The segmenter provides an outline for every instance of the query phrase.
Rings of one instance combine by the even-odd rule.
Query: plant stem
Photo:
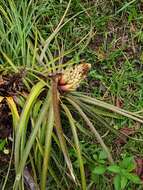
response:
[[[52,99],[54,115],[55,122],[55,126],[57,133],[60,143],[62,151],[64,155],[65,160],[67,164],[69,170],[73,180],[75,181],[73,182],[76,182],[71,161],[69,157],[68,150],[66,144],[65,138],[64,137],[61,123],[60,112],[59,102],[58,91],[58,76],[56,75],[51,77],[52,81]]]

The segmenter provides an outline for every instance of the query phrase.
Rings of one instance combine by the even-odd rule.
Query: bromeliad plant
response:
[[[48,74],[47,80],[40,79],[33,87],[25,102],[21,99],[16,98],[18,103],[23,107],[20,115],[19,115],[14,102],[12,98],[6,97],[12,113],[13,119],[13,123],[15,130],[15,146],[14,150],[15,168],[16,173],[14,185],[14,190],[24,188],[24,183],[23,178],[30,185],[43,190],[46,189],[48,176],[53,178],[60,189],[67,189],[71,180],[74,182],[75,186],[79,187],[84,190],[87,189],[87,185],[84,164],[84,157],[80,148],[79,133],[85,135],[94,136],[100,144],[107,155],[110,164],[114,163],[113,159],[109,150],[94,125],[110,128],[104,117],[112,117],[116,118],[118,114],[132,119],[141,123],[143,123],[142,117],[136,114],[119,108],[96,99],[77,91],[76,90],[80,83],[87,75],[88,71],[90,68],[90,64],[82,63],[77,65],[68,67],[59,72],[59,71]],[[73,147],[77,155],[80,171],[80,178],[74,171],[71,159],[69,155],[68,149],[69,145]],[[26,166],[32,170],[33,181],[32,184],[29,182],[25,175]],[[63,155],[66,165],[62,166],[59,158],[61,158],[61,152]],[[58,179],[61,175],[62,182]],[[84,122],[81,124],[81,120]]]
[[[80,187],[84,190],[87,189],[86,177],[84,167],[84,157],[81,150],[79,136],[78,134],[82,134],[89,136],[94,136],[100,144],[107,155],[110,164],[114,163],[113,159],[109,150],[94,125],[110,128],[104,117],[108,117],[117,118],[117,114],[130,118],[143,124],[143,118],[137,114],[124,110],[91,97],[81,92],[76,91],[82,81],[87,75],[91,65],[86,63],[81,63],[77,65],[67,66],[64,70],[62,65],[57,66],[57,70],[47,75],[41,74],[39,77],[39,73],[34,75],[39,81],[33,87],[28,96],[22,89],[20,94],[16,94],[16,91],[20,91],[21,82],[20,78],[21,74],[8,75],[3,75],[0,82],[1,92],[0,100],[1,104],[5,99],[10,109],[13,119],[14,137],[15,135],[14,155],[15,169],[16,173],[14,185],[14,189],[20,189],[24,188],[24,182],[28,184],[32,190],[34,184],[34,188],[46,189],[48,176],[53,178],[60,189],[67,189],[70,185],[70,181],[74,182],[75,186]],[[68,149],[69,145],[73,147],[76,153],[80,170],[80,178],[74,171],[71,158],[70,158]],[[62,153],[66,164],[64,167],[61,163],[61,153]],[[32,169],[32,175],[28,178],[27,170],[28,171],[27,167]],[[58,177],[60,175],[63,180],[61,183]],[[21,105],[21,113],[18,111]],[[31,183],[29,178],[32,178],[32,185]],[[4,187],[6,182],[5,180]]]
[[[13,120],[14,143],[12,155],[14,151],[15,179],[13,189],[18,190],[24,189],[24,183],[28,184],[30,189],[38,189],[45,190],[46,188],[57,189],[51,186],[55,180],[57,188],[68,190],[76,188],[86,190],[88,186],[84,166],[84,162],[85,156],[82,152],[79,139],[82,135],[90,137],[95,137],[107,154],[109,162],[113,165],[114,161],[109,150],[95,127],[106,127],[111,129],[104,117],[116,118],[120,115],[127,117],[143,124],[143,117],[135,113],[132,113],[91,97],[82,92],[78,92],[77,88],[82,80],[86,77],[91,64],[83,63],[76,65],[77,61],[74,58],[65,63],[62,62],[63,58],[78,49],[80,45],[80,52],[75,54],[77,58],[89,42],[93,34],[92,25],[88,34],[84,37],[73,47],[69,51],[64,51],[63,40],[59,46],[58,42],[59,32],[64,26],[78,15],[87,11],[84,9],[64,22],[65,17],[69,9],[72,0],[70,0],[62,17],[58,24],[55,28],[50,21],[48,27],[44,30],[43,26],[40,28],[42,20],[41,15],[47,15],[45,8],[50,12],[54,6],[47,1],[20,1],[9,0],[7,1],[1,0],[0,11],[1,15],[0,20],[0,37],[1,41],[0,52],[2,58],[0,67],[0,104],[6,101],[10,109]],[[25,71],[25,75],[23,78],[24,87],[19,94],[19,81],[14,77],[7,81],[1,70],[17,72],[23,67]],[[75,172],[72,162],[73,161],[69,154],[69,146],[72,146],[76,153],[80,170]],[[8,176],[8,173],[3,186],[4,190]],[[59,56],[53,56],[53,52],[59,53]],[[15,87],[17,87],[15,93],[11,93]],[[85,44],[81,44],[89,37]],[[48,39],[44,36],[49,34]],[[49,27],[50,31],[46,32]]]

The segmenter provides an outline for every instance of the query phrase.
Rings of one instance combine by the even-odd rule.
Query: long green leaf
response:
[[[76,128],[73,117],[72,116],[68,108],[66,108],[68,107],[62,104],[63,109],[64,109],[69,120],[69,121],[73,135],[75,144],[76,146],[76,150],[79,163],[81,176],[82,185],[82,189],[85,190],[87,189],[86,184],[86,179],[85,175],[84,166],[83,162],[82,155],[80,148],[80,144],[77,133]]]
[[[69,98],[66,99],[73,105],[73,107],[77,108],[76,109],[85,121],[89,127],[90,129],[96,137],[98,141],[101,145],[103,149],[107,154],[109,162],[112,163],[113,163],[113,159],[107,147],[102,139],[102,138],[97,131],[91,122],[86,115],[78,105],[79,104],[77,104],[72,100]]]
[[[46,132],[45,143],[45,148],[43,158],[43,165],[42,169],[41,182],[41,189],[44,190],[46,189],[46,183],[47,177],[48,165],[50,157],[51,142],[53,129],[54,123],[54,119],[53,108],[51,104],[49,111],[48,118],[48,124]]]
[[[17,134],[16,132],[15,149],[15,165],[16,171],[17,171],[20,159],[20,143],[21,145],[21,156],[23,156],[24,151],[23,153],[25,138],[24,140],[25,136],[26,130],[30,114],[30,112],[34,103],[39,95],[43,89],[44,85],[43,82],[38,82],[32,89],[25,104],[21,114],[19,123],[17,127],[18,127]],[[21,141],[22,139],[22,143]]]
[[[35,126],[32,131],[30,136],[25,146],[25,149],[23,151],[23,156],[20,161],[20,165],[19,163],[18,168],[17,170],[15,183],[14,185],[15,189],[17,188],[22,174],[27,159],[34,142],[36,138],[37,133],[40,126],[43,121],[45,116],[46,116],[47,111],[49,108],[49,104],[51,100],[50,97],[51,96],[50,92],[49,92],[45,101],[42,107],[40,112]]]
[[[13,125],[16,132],[17,123],[19,122],[19,115],[16,104],[15,103],[12,97],[7,97],[6,99],[12,114],[13,120]]]
[[[87,104],[98,106],[106,109],[112,111],[121,115],[129,118],[139,122],[142,123],[143,123],[143,117],[135,113],[131,112],[125,110],[112,105],[96,99],[94,98],[92,98],[88,96],[77,94],[75,95],[79,96],[79,99],[86,103],[89,103]]]

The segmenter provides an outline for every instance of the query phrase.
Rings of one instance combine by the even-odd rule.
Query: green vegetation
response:
[[[142,189],[143,167],[142,153],[143,133],[142,126],[143,122],[142,109],[143,103],[142,98],[143,92],[142,81],[143,59],[142,46],[143,40],[142,23],[143,19],[142,12],[142,1],[125,1],[115,0],[111,1],[77,0],[49,0],[29,0],[0,0],[0,163],[0,176],[0,189],[12,189],[16,190],[37,189],[43,190],[47,189],[80,190],[109,190]]]

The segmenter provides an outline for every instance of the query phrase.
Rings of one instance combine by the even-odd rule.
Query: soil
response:
[[[11,135],[12,129],[12,117],[10,113],[10,110],[7,104],[5,99],[3,99],[3,100],[0,104],[0,139],[5,139],[3,138],[9,137],[10,133]]]
[[[21,71],[20,73],[6,74],[2,74],[0,77],[0,96],[4,97],[4,98],[0,104],[0,138],[3,139],[9,137],[12,131],[12,118],[9,107],[8,106],[6,101],[6,97],[10,96],[14,96],[24,89],[24,86],[22,80],[23,74]]]
[[[0,78],[0,96],[13,96],[15,95],[24,88],[23,81],[22,83],[23,74],[21,71],[20,73],[10,74],[1,75]]]

